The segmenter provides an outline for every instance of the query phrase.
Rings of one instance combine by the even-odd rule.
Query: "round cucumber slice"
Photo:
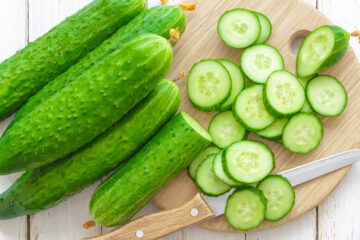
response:
[[[220,63],[215,60],[202,60],[194,65],[190,71],[187,80],[187,89],[189,97],[194,106],[200,110],[206,111],[210,111],[214,110],[218,108],[226,101],[230,94],[232,85],[230,75],[226,68]]]
[[[271,73],[275,71],[284,69],[284,62],[283,58],[277,49],[272,46],[264,44],[258,44],[244,50],[244,51],[241,57],[241,67],[245,75],[252,81],[257,83],[264,84]]]
[[[281,137],[283,130],[288,121],[289,120],[285,118],[283,119],[276,119],[270,126],[263,130],[256,132],[257,134],[263,138],[271,140],[275,140]]]
[[[233,111],[234,116],[247,130],[252,131],[257,131],[262,130],[266,128],[272,124],[275,118],[266,111],[263,100],[263,92],[264,86],[256,84],[250,87],[241,92],[234,102]]]
[[[261,32],[259,37],[256,42],[257,43],[262,43],[266,42],[269,38],[271,34],[272,30],[272,25],[269,19],[263,14],[258,12],[254,12],[257,16],[259,19],[261,28]]]
[[[225,149],[223,160],[222,158],[225,173],[231,178],[237,182],[246,183],[254,183],[258,182],[267,176],[274,168],[275,164],[274,160],[274,156],[270,149],[264,144],[260,142],[247,140],[235,143]]]
[[[232,111],[227,111],[218,114],[212,119],[209,125],[209,132],[213,139],[214,144],[220,148],[224,148],[230,145],[235,142],[242,140],[246,137],[247,133],[245,129],[236,120],[233,116]]]
[[[315,115],[311,113],[298,113],[292,117],[286,125],[284,129],[282,138],[284,146],[290,151],[296,153],[306,153],[310,152],[316,148],[319,144],[322,138],[323,134],[323,128],[322,123],[319,118]]]
[[[259,18],[252,11],[245,9],[232,9],[232,10],[225,12],[220,18],[218,22],[217,29],[219,35],[222,41],[229,46],[235,48],[245,48],[255,43],[259,36],[261,31],[261,28]]]
[[[300,81],[294,75],[287,71],[283,70],[279,70],[272,73],[269,77],[265,85],[264,94],[264,100],[265,106],[268,112],[277,117],[288,117],[300,111],[305,103],[305,91]]]
[[[195,180],[196,174],[198,167],[204,159],[211,155],[216,155],[220,150],[219,148],[214,146],[209,146],[211,147],[208,147],[195,158],[190,165],[188,169],[189,176],[193,179]]]
[[[309,103],[314,111],[319,114],[325,116],[339,116],[344,110],[347,104],[347,94],[344,86],[334,77],[326,75],[316,77],[309,81],[306,87],[306,93]]]
[[[245,84],[244,81],[243,75],[240,68],[233,62],[228,60],[222,59],[216,60],[221,63],[228,71],[230,75],[232,83],[232,87],[230,95],[224,103],[220,106],[219,110],[221,111],[225,111],[231,109],[231,107],[235,99],[240,92],[242,90],[243,90]]]
[[[267,200],[263,194],[260,190],[254,187],[249,186],[245,186],[238,189],[228,198],[225,210],[225,216],[229,224],[235,229],[243,231],[247,231],[254,228],[258,227],[263,221],[265,217]]]
[[[225,151],[220,151],[216,156],[213,163],[213,173],[221,180],[228,185],[235,187],[237,187],[243,185],[242,183],[235,182],[235,181],[229,178],[226,174],[223,169],[222,160],[223,152]]]
[[[267,200],[266,209],[265,219],[271,221],[277,221],[283,218],[290,212],[294,205],[295,201],[295,193],[293,188],[290,183],[287,179],[280,175],[270,175],[261,181],[256,187],[261,190],[265,196]]]
[[[214,160],[216,155],[211,155],[206,158],[199,166],[197,170],[196,177],[196,183],[200,190],[205,194],[211,196],[218,196],[228,192],[231,188],[232,187],[226,184],[217,177],[215,175],[212,170]]]

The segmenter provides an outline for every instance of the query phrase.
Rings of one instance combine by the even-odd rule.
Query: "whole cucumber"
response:
[[[145,205],[150,201],[152,197],[168,183],[185,169],[199,153],[205,149],[211,142],[211,137],[204,128],[189,115],[181,111],[131,159],[121,168],[111,176],[96,189],[90,203],[90,211],[93,218],[96,222],[103,226],[114,226],[124,224],[133,216]]]
[[[171,65],[173,55],[171,44],[165,38],[152,34],[144,34],[135,38],[120,49],[116,50],[93,67],[86,71],[79,77],[53,95],[45,102],[39,105],[32,111],[17,122],[0,140],[0,174],[4,174],[18,171],[31,169],[46,165],[69,154],[90,141],[110,127],[122,117],[150,92],[167,73]]]
[[[0,219],[7,219],[23,215],[31,215],[54,206],[80,191],[105,175],[127,159],[139,148],[167,121],[175,114],[180,104],[180,92],[176,84],[169,80],[162,80],[153,91],[118,122],[92,142],[79,150],[63,159],[46,166],[36,169],[27,171],[5,192],[0,195]]]
[[[141,34],[148,33],[156,34],[168,39],[171,37],[169,35],[170,29],[178,27],[181,33],[185,30],[186,22],[186,17],[181,8],[174,6],[156,6],[140,14],[119,30],[102,44],[65,72],[50,82],[28,101],[19,111],[7,129],[7,131],[21,118],[33,110],[36,106],[45,101],[51,96],[74,80],[84,71],[92,67],[103,58],[115,50],[121,47],[126,43],[135,37]]]
[[[70,17],[66,19],[47,33],[28,45],[11,57],[0,64],[0,120],[8,116],[23,104],[30,97],[40,89],[48,82],[52,80],[71,66],[100,44],[119,28],[126,24],[133,18],[145,10],[147,5],[147,0],[96,0],[91,3]]]

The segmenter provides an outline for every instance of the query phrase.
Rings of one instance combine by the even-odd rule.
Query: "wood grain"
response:
[[[226,58],[239,63],[240,52],[223,44],[217,35],[216,28],[217,20],[224,11],[238,7],[243,7],[265,13],[273,23],[273,32],[268,43],[278,48],[284,57],[287,71],[295,72],[295,57],[290,51],[292,40],[311,31],[317,27],[326,24],[331,24],[330,20],[309,5],[296,0],[269,0],[265,1],[259,0],[245,0],[241,1],[231,0],[224,1],[218,5],[212,5],[213,1],[209,0],[203,0],[198,3],[197,11],[188,14],[188,24],[186,32],[182,35],[182,40],[176,45],[174,63],[168,77],[173,79],[181,69],[186,73],[196,61],[207,58]],[[338,65],[326,72],[337,77],[344,83],[349,95],[348,105],[342,116],[337,118],[322,118],[324,125],[324,138],[318,149],[307,155],[292,154],[279,144],[262,140],[269,145],[275,154],[277,166],[275,172],[280,171],[304,164],[329,155],[347,150],[360,147],[360,140],[353,137],[360,133],[360,121],[356,121],[360,116],[358,99],[360,98],[360,92],[356,90],[360,85],[356,78],[360,73],[360,68],[353,51],[350,47],[347,55]],[[263,230],[286,223],[304,214],[319,204],[339,184],[350,168],[346,168],[312,181],[296,187],[296,202],[293,211],[284,219],[276,223],[264,222],[258,230]],[[175,180],[154,199],[160,207],[171,208],[176,206],[191,198],[198,190],[184,172],[180,177]],[[182,103],[181,108],[187,111],[206,127],[215,113],[204,113],[196,110],[191,104],[188,99],[185,85],[186,81],[184,79],[178,82],[182,92]],[[234,232],[222,216],[199,225],[202,227],[217,231]],[[251,133],[250,139],[260,139]]]

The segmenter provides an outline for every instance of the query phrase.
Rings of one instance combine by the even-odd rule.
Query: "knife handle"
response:
[[[149,240],[157,239],[188,226],[214,216],[214,213],[198,192],[195,197],[190,200],[183,205],[179,207],[167,210],[156,212],[136,219],[111,232],[98,237],[88,238],[84,240]]]

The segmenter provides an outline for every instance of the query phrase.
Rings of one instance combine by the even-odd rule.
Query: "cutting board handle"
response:
[[[214,213],[199,193],[196,196],[181,206],[173,209],[160,211],[155,213],[138,218],[119,228],[111,232],[98,237],[88,238],[84,240],[149,240],[157,239],[188,226],[214,216]]]

